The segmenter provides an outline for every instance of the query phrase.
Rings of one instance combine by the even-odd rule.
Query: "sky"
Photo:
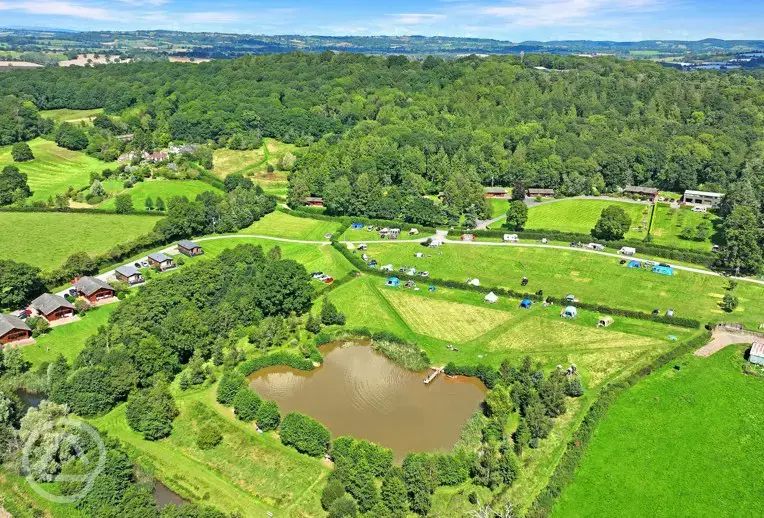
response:
[[[161,29],[259,34],[344,35],[409,35],[479,37],[513,41],[581,39],[628,41],[648,39],[698,40],[711,37],[726,39],[764,39],[764,1],[758,0],[412,0],[281,0],[277,1],[209,0],[0,0],[0,26],[46,27],[79,30],[118,30]]]

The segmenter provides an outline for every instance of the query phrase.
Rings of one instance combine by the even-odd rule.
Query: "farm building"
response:
[[[74,288],[79,296],[83,297],[92,304],[115,296],[115,289],[107,283],[95,277],[86,276],[79,279],[74,283]]]
[[[636,254],[636,249],[632,247],[623,247],[617,252],[620,254],[628,256],[632,256]]]
[[[613,322],[613,318],[609,316],[604,316],[599,319],[597,326],[600,327],[606,327],[610,326]]]
[[[175,267],[175,264],[171,257],[161,252],[157,252],[148,255],[148,261],[151,266],[157,268],[162,271]]]
[[[484,187],[484,196],[487,198],[503,198],[507,196],[507,192],[505,188],[501,187]]]
[[[55,321],[74,316],[75,312],[74,305],[69,302],[61,296],[46,293],[32,300],[31,307],[50,322]]]
[[[628,268],[634,268],[639,269],[642,267],[642,263],[639,261],[635,260],[631,260],[627,265]]]
[[[389,277],[386,282],[386,286],[393,287],[399,287],[401,282],[399,278],[395,277]]]
[[[519,241],[518,235],[516,234],[504,234],[503,237],[503,241],[506,242],[515,242],[515,243]]]
[[[635,195],[641,198],[649,199],[650,201],[654,202],[657,200],[659,191],[657,188],[650,187],[636,186],[625,186],[623,193],[627,195]]]
[[[493,304],[497,302],[499,297],[492,292],[490,292],[484,297],[484,301]]]
[[[574,306],[567,306],[561,313],[560,317],[572,319],[576,317],[577,315],[577,308]]]
[[[759,365],[764,365],[764,342],[754,342],[751,347],[749,355],[749,362]]]
[[[200,255],[204,252],[201,246],[191,241],[187,240],[182,240],[177,243],[179,252],[187,256],[191,257]]]
[[[555,193],[554,189],[536,188],[529,188],[527,192],[528,196],[533,198],[538,197],[546,198],[550,198],[554,197]]]
[[[311,196],[306,198],[305,202],[305,206],[312,207],[323,207],[324,205],[324,199],[321,197],[315,197]]]
[[[532,307],[532,303],[531,299],[526,298],[522,300],[519,307],[525,309],[530,309],[531,305]]]
[[[130,265],[124,265],[116,268],[115,273],[116,278],[120,281],[125,282],[130,285],[138,284],[144,282],[143,278],[139,271],[134,267]]]
[[[656,273],[664,275],[673,276],[674,272],[673,268],[671,266],[665,265],[656,265],[652,267],[651,272]]]
[[[724,196],[724,194],[712,192],[689,190],[684,191],[683,199],[684,203],[696,205],[709,206],[707,207],[718,208]]]
[[[16,316],[10,315],[0,314],[0,344],[4,345],[10,343],[30,339],[32,331],[30,327],[23,321]]]

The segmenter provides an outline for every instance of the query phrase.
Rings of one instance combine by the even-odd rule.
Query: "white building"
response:
[[[718,208],[725,194],[710,192],[698,191],[690,190],[686,190],[683,197],[683,201],[688,204],[708,206],[714,208]]]

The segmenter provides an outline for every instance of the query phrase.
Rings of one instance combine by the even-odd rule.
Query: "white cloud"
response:
[[[119,2],[127,4],[133,6],[161,6],[171,2],[171,0],[118,0]]]
[[[178,13],[172,16],[174,19],[181,22],[194,24],[211,23],[231,23],[242,19],[241,13],[229,12],[207,11],[202,11],[200,12],[192,12]]]
[[[432,24],[446,19],[446,15],[429,13],[403,13],[392,15],[396,23],[407,25],[411,25]]]
[[[618,15],[632,13],[636,11],[654,11],[658,5],[657,0],[546,0],[532,1],[524,0],[496,6],[482,6],[477,8],[477,13],[484,16],[501,18],[505,21],[516,25],[527,26],[537,26],[561,24],[575,24],[588,21],[607,15]]]
[[[114,16],[107,10],[102,8],[73,3],[66,1],[54,1],[29,1],[0,3],[0,10],[17,11],[21,11],[28,14],[41,15],[67,16],[93,20],[113,20]]]

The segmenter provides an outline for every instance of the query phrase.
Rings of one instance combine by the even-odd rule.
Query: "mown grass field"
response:
[[[275,211],[267,215],[247,228],[240,230],[239,234],[250,234],[289,239],[293,239],[313,241],[328,241],[324,236],[328,233],[333,233],[339,229],[341,225],[335,222],[296,217],[279,211]]]
[[[339,239],[342,241],[351,241],[357,244],[364,243],[371,241],[388,241],[381,238],[378,232],[372,231],[367,231],[366,228],[358,230],[348,228]],[[409,231],[402,230],[398,238],[399,241],[405,241],[416,240],[426,238],[431,235],[420,231],[420,233],[416,235],[409,235]]]
[[[764,322],[764,286],[740,281],[734,293],[740,300],[740,306],[730,315],[719,307],[728,284],[725,278],[677,270],[672,277],[626,268],[615,258],[573,250],[523,247],[459,245],[447,244],[436,250],[425,249],[417,244],[385,244],[370,242],[367,254],[382,264],[392,263],[397,268],[402,265],[416,266],[420,270],[428,270],[433,277],[466,282],[468,278],[478,277],[484,287],[498,286],[519,290],[522,277],[527,276],[530,283],[523,289],[533,293],[541,289],[545,294],[563,297],[572,293],[581,301],[649,312],[658,307],[663,312],[672,307],[679,316],[698,319],[702,322],[715,321],[728,321],[741,322],[754,329]],[[415,260],[414,253],[423,251],[426,256]]]
[[[203,502],[226,512],[235,512],[245,516],[263,516],[269,512],[282,516],[316,516],[321,514],[320,495],[329,469],[321,460],[308,457],[282,445],[274,433],[257,434],[254,424],[246,424],[236,420],[232,411],[216,403],[214,386],[204,389],[186,392],[173,391],[181,414],[175,419],[173,432],[168,438],[154,442],[145,440],[128,426],[125,416],[125,405],[121,405],[107,415],[90,421],[93,425],[128,444],[137,452],[137,462],[147,468],[170,489],[195,502]],[[213,423],[223,436],[222,442],[212,450],[203,451],[194,443],[201,423]]]
[[[78,189],[89,185],[91,171],[100,173],[110,165],[82,152],[68,150],[57,146],[54,142],[38,138],[28,142],[35,157],[32,161],[20,163],[14,162],[11,155],[11,146],[0,147],[0,168],[9,165],[16,165],[20,171],[27,174],[29,186],[33,192],[31,201],[47,201],[49,197],[66,192],[69,187]]]
[[[64,108],[63,109],[45,110],[41,111],[40,115],[44,118],[50,119],[57,123],[66,122],[76,122],[85,121],[89,123],[95,117],[103,112],[103,108],[79,110]]]
[[[117,183],[111,183],[105,187],[114,195],[96,207],[105,210],[115,210],[115,200],[114,196],[125,193],[130,194],[133,201],[134,209],[139,212],[146,212],[145,204],[146,198],[151,198],[154,203],[160,196],[166,204],[174,196],[184,196],[191,200],[195,199],[197,195],[207,191],[219,193],[223,192],[213,186],[200,180],[157,180],[140,182],[130,189],[119,188]]]
[[[626,234],[626,238],[642,239],[646,238],[649,216],[644,214],[644,211],[649,209],[648,205],[604,200],[576,199],[569,199],[538,205],[529,209],[526,230],[540,229],[555,230],[578,233],[587,234],[593,229],[603,210],[609,206],[614,205],[623,208],[632,220],[631,230]],[[638,227],[643,227],[639,231]]]
[[[254,150],[232,150],[225,148],[221,148],[214,151],[213,156],[213,173],[220,178],[224,178],[232,173],[247,174],[252,169],[265,161],[265,155],[262,147]]]
[[[509,208],[509,200],[503,199],[490,199],[491,211],[491,219],[496,218],[505,215]]]
[[[722,222],[719,217],[710,213],[706,214],[694,212],[689,208],[683,207],[672,210],[668,204],[658,204],[655,208],[651,230],[651,242],[661,245],[705,251],[711,251],[713,244],[721,244],[721,236],[718,228]],[[679,237],[684,228],[696,229],[699,224],[704,221],[705,217],[714,229],[710,238],[703,241],[696,241]]]
[[[0,259],[8,259],[33,265],[47,271],[57,268],[74,252],[86,252],[92,255],[104,253],[116,245],[128,241],[151,231],[159,218],[146,215],[126,215],[79,213],[20,213],[0,212],[0,242],[4,244],[0,249]]]
[[[764,457],[760,454],[759,440],[764,422],[762,407],[764,400],[764,379],[744,375],[741,370],[744,347],[731,346],[707,358],[699,358],[689,355],[668,365],[625,392],[610,410],[599,426],[572,482],[563,493],[552,514],[556,517],[603,516],[619,517],[690,516],[764,516]]]

